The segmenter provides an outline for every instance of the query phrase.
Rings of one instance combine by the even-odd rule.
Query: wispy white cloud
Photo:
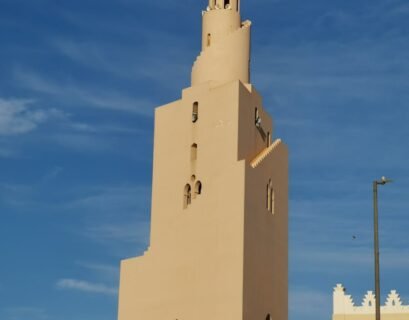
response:
[[[8,308],[4,309],[4,317],[8,320],[45,320],[50,319],[52,318],[48,315],[46,310],[42,308],[32,307],[11,307],[13,308]]]
[[[57,133],[51,136],[47,136],[42,139],[56,144],[68,149],[80,152],[87,153],[92,153],[106,151],[112,149],[113,143],[114,138],[112,136],[106,137],[99,136],[92,134],[84,132],[67,132],[63,133]]]
[[[153,111],[154,103],[148,99],[132,97],[123,92],[119,92],[112,89],[107,90],[104,86],[99,89],[84,88],[70,82],[64,83],[50,80],[41,75],[26,70],[16,69],[14,73],[14,77],[20,84],[28,89],[41,93],[51,95],[56,97],[60,100],[73,105],[82,105],[88,107],[98,108],[117,111],[128,112],[146,116],[153,116]]]
[[[101,71],[107,73],[112,77],[121,78],[134,81],[138,80],[155,82],[158,86],[180,90],[175,84],[175,79],[181,80],[182,76],[185,80],[188,80],[189,70],[193,63],[196,54],[186,43],[184,38],[180,34],[172,35],[168,33],[160,32],[152,30],[147,34],[136,29],[132,31],[144,42],[143,50],[137,43],[127,44],[112,42],[80,41],[61,38],[55,39],[51,43],[51,47],[67,58],[90,69]],[[166,54],[167,58],[163,60],[163,48],[166,48]],[[142,49],[145,54],[140,54]]]
[[[51,181],[55,179],[60,175],[63,170],[63,168],[58,166],[56,166],[52,168],[46,173],[45,173],[41,179],[41,182],[44,183]]]
[[[130,256],[144,251],[148,245],[149,241],[150,227],[149,217],[150,197],[150,188],[143,186],[135,186],[90,186],[81,188],[76,190],[75,198],[68,201],[64,204],[60,204],[58,209],[68,213],[79,214],[85,219],[80,228],[76,228],[70,231],[74,234],[82,236],[86,240],[103,246],[116,257],[121,257]]]
[[[82,267],[100,275],[103,278],[110,282],[117,281],[119,274],[119,263],[118,266],[114,266],[105,264],[98,263],[84,262],[80,261],[76,263]]]
[[[41,109],[33,107],[34,100],[20,99],[6,99],[0,98],[0,135],[17,135],[26,133],[36,129],[41,124],[52,118],[58,118],[65,117],[64,113],[56,109]]]
[[[86,237],[91,239],[94,241],[104,243],[111,243],[112,241],[119,242],[123,242],[136,244],[143,245],[147,245],[149,241],[149,230],[150,222],[134,222],[130,223],[113,225],[111,224],[106,224],[95,226],[89,226],[84,230],[82,234]]]
[[[91,293],[110,295],[116,295],[118,290],[117,289],[117,288],[107,286],[104,284],[97,283],[93,283],[86,281],[74,279],[61,279],[57,281],[56,286],[59,288],[63,289],[74,290]]]
[[[373,252],[371,247],[360,247],[356,248],[351,245],[351,247],[343,247],[339,246],[331,249],[319,247],[315,247],[299,246],[292,251],[291,258],[295,271],[298,267],[296,266],[303,266],[297,271],[318,273],[324,275],[330,275],[334,277],[334,281],[340,281],[335,277],[340,277],[346,274],[352,275],[367,274],[368,270],[372,271],[373,261]],[[381,259],[382,269],[386,272],[393,272],[409,270],[409,253],[407,250],[395,248],[386,248],[381,250]]]
[[[118,285],[120,272],[119,269],[119,258],[115,265],[108,264],[95,262],[81,261],[76,262],[75,264],[88,273],[90,277],[94,279],[98,279],[98,282],[104,283],[105,285],[115,287]]]
[[[16,151],[12,150],[11,149],[0,146],[0,158],[9,158],[13,157],[16,153]]]
[[[147,212],[150,202],[150,187],[145,186],[125,185],[123,186],[98,186],[90,187],[84,190],[80,198],[73,201],[69,204],[70,208],[77,209],[93,214],[109,216],[116,216],[118,211],[124,213],[143,211]]]
[[[74,130],[79,132],[94,133],[108,133],[129,134],[139,134],[144,133],[141,129],[137,128],[132,128],[117,124],[93,124],[81,122],[72,122],[71,124],[70,122],[70,127]]]

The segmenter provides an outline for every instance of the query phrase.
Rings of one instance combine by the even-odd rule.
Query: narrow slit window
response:
[[[240,4],[240,0],[237,0],[237,6],[236,11],[239,11]]]
[[[267,134],[267,146],[268,148],[271,144],[271,135],[269,131]]]
[[[266,200],[267,203],[266,206],[269,212],[271,212],[274,216],[275,210],[275,194],[272,183],[271,179],[270,179],[267,185],[267,190],[266,188],[267,193]]]
[[[197,159],[197,151],[198,147],[196,143],[195,143],[191,145],[191,160],[194,161]]]
[[[275,212],[275,192],[273,188],[271,186],[270,190],[271,194],[270,195],[270,211],[274,216]]]
[[[211,35],[209,32],[207,35],[207,46],[208,48],[211,44]]]
[[[272,318],[270,314],[268,314],[267,313],[266,320],[272,320]]]
[[[267,198],[266,200],[267,204],[266,206],[268,211],[271,211],[271,180],[272,179],[268,180],[267,189]]]
[[[195,195],[200,195],[202,192],[202,183],[199,181],[197,181],[195,185]]]
[[[192,111],[192,122],[194,123],[198,120],[199,104],[198,102],[194,102],[193,104]]]
[[[184,190],[184,194],[183,207],[186,209],[191,203],[191,188],[190,184],[186,184]]]
[[[270,184],[267,184],[266,189],[266,207],[270,212]]]
[[[256,127],[259,128],[261,125],[261,119],[259,113],[258,108],[255,108],[255,117],[254,119]]]

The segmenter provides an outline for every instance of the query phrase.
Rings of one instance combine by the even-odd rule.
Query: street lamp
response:
[[[376,301],[375,299],[376,305],[376,320],[380,320],[380,287],[379,264],[379,247],[378,224],[378,185],[384,185],[393,181],[382,176],[381,180],[375,180],[373,183],[373,193],[374,215],[374,247],[375,269],[375,295]]]

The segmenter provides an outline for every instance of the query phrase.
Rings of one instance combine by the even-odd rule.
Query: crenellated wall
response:
[[[372,291],[368,291],[364,297],[361,306],[356,306],[351,295],[346,294],[346,290],[342,284],[337,284],[333,293],[333,320],[366,320],[375,318],[375,296]],[[387,298],[385,305],[381,305],[381,315],[383,320],[409,320],[409,305],[403,305],[400,297],[396,290],[391,290]]]

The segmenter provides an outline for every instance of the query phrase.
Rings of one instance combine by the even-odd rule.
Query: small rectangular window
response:
[[[195,143],[191,145],[191,160],[194,161],[197,159],[197,144]]]
[[[199,109],[198,111],[199,106],[198,102],[194,102],[193,104],[192,113],[192,122],[195,123],[198,119],[198,115],[199,115],[198,113]]]

